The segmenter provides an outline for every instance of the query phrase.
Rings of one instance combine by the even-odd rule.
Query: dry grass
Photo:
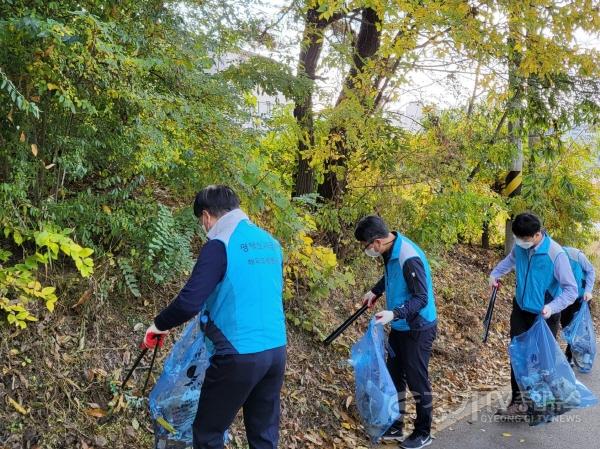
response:
[[[145,404],[136,408],[135,401],[115,401],[114,388],[137,353],[136,344],[141,338],[146,324],[176,290],[176,286],[151,295],[156,298],[166,298],[156,304],[112,298],[101,303],[95,295],[76,309],[70,308],[88,286],[67,285],[63,288],[65,300],[55,314],[19,333],[5,328],[0,346],[0,449],[38,448],[83,449],[96,447],[125,448],[151,448],[153,439]],[[438,334],[431,363],[431,377],[436,395],[434,421],[438,422],[468,397],[507,384],[509,377],[507,351],[508,325],[512,288],[509,280],[498,298],[494,324],[488,344],[481,345],[482,320],[488,300],[487,275],[500,256],[496,252],[460,246],[441,258],[441,266],[435,270],[435,285],[439,316]],[[368,446],[354,406],[352,372],[347,363],[349,348],[366,328],[368,317],[364,316],[330,347],[326,348],[313,336],[298,328],[289,327],[288,367],[283,395],[282,448],[359,448]],[[356,308],[356,301],[333,296],[324,306],[332,329]],[[243,428],[238,420],[233,427],[231,448],[244,448]],[[135,375],[133,385],[141,386],[145,370]],[[112,409],[110,416],[100,416]]]

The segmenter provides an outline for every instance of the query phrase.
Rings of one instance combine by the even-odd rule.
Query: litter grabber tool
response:
[[[485,317],[483,321],[484,330],[483,333],[483,343],[486,343],[487,341],[492,320],[495,303],[497,295],[499,288],[499,283],[493,287],[490,299],[488,305]]]
[[[128,372],[126,377],[121,386],[121,390],[124,389],[127,382],[130,378],[135,370],[138,366],[148,351],[149,348],[142,343],[141,342],[140,347],[142,350],[134,362],[131,368]],[[156,357],[159,346],[158,341],[154,348],[153,353],[151,361],[146,378],[142,391],[142,396],[144,395],[152,372]],[[156,335],[152,337],[158,340],[160,337],[160,335]]]
[[[367,311],[369,307],[365,304],[351,316],[327,337],[323,342],[326,346],[330,344],[342,333],[355,321],[363,314]]]

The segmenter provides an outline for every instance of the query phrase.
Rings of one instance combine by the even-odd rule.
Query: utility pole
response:
[[[508,137],[511,144],[515,150],[515,154],[508,173],[504,182],[503,195],[508,199],[520,194],[522,183],[523,157],[522,127],[523,91],[523,82],[522,78],[518,72],[521,61],[521,52],[516,44],[516,40],[520,35],[519,17],[515,17],[517,11],[509,11],[509,35],[507,41],[508,59],[509,91],[512,99],[509,105]],[[506,221],[505,236],[505,255],[510,252],[514,244],[514,237],[512,233],[512,223],[513,215]]]

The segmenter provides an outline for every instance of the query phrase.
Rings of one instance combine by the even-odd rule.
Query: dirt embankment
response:
[[[158,302],[137,300],[129,302],[113,297],[101,301],[94,295],[82,305],[72,308],[82,292],[70,292],[65,284],[66,298],[56,312],[19,333],[4,327],[0,348],[0,449],[61,448],[151,448],[153,439],[145,403],[131,396],[115,401],[115,393],[125,370],[137,354],[136,342],[140,341],[146,325],[167,300]],[[434,422],[438,423],[448,414],[477,393],[491,390],[508,383],[508,322],[513,286],[509,277],[498,298],[493,327],[487,345],[481,345],[482,323],[488,300],[487,275],[500,256],[497,252],[468,247],[458,247],[440,258],[433,269],[439,318],[438,334],[431,363],[431,377],[435,394]],[[283,416],[280,447],[288,449],[301,448],[353,448],[368,447],[354,405],[352,372],[347,363],[350,346],[365,330],[369,318],[364,316],[328,349],[303,330],[289,326],[288,368],[283,396]],[[332,329],[356,308],[356,300],[333,297],[324,306]],[[241,421],[233,426],[231,448],[245,448]],[[145,373],[141,368],[131,384],[141,387]],[[150,296],[168,298],[167,292],[156,292]],[[167,351],[163,351],[156,374]]]

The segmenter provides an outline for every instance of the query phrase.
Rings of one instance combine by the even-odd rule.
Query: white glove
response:
[[[542,310],[542,316],[544,319],[548,319],[552,315],[552,311],[549,305],[545,305],[543,309]]]
[[[363,305],[368,305],[369,308],[372,308],[374,306],[376,299],[377,301],[377,296],[371,291],[368,292],[363,295]]]
[[[489,277],[489,284],[490,288],[497,287],[498,287],[498,279],[491,275]]]
[[[591,292],[585,292],[583,296],[583,300],[587,302],[591,301],[592,297],[593,297]]]
[[[385,325],[392,321],[394,318],[394,313],[393,311],[383,310],[385,311],[378,312],[375,316],[376,319],[375,324],[378,324]]]
[[[162,331],[157,328],[154,323],[146,329],[143,345],[147,348],[154,348],[158,344],[159,347],[162,347],[167,334],[170,332],[168,331]]]

